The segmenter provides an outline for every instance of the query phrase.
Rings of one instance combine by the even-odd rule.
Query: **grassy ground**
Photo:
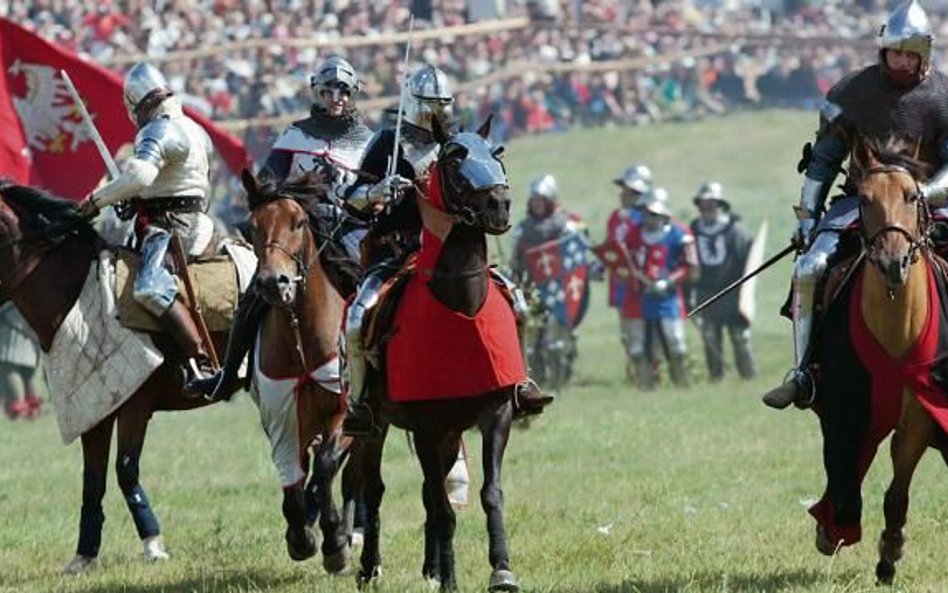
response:
[[[866,591],[874,588],[875,538],[881,527],[881,498],[890,470],[882,455],[865,482],[865,541],[831,560],[818,555],[812,544],[813,524],[804,510],[823,488],[818,426],[811,413],[765,410],[757,395],[780,379],[790,363],[789,324],[774,315],[787,290],[787,263],[762,277],[754,339],[761,372],[758,379],[747,383],[730,376],[718,386],[700,382],[690,389],[641,394],[626,386],[614,313],[606,307],[603,285],[594,285],[593,308],[580,333],[580,356],[574,384],[529,431],[517,431],[508,450],[505,477],[506,516],[513,566],[527,592],[788,591]],[[252,403],[244,396],[233,403],[189,414],[155,416],[142,463],[142,478],[161,521],[173,561],[159,566],[143,565],[135,532],[113,480],[106,498],[106,521],[100,571],[77,578],[63,578],[59,572],[74,552],[80,503],[81,455],[78,445],[63,448],[51,415],[31,424],[3,424],[0,434],[0,591],[207,592],[267,591],[311,592],[355,590],[352,577],[324,577],[317,561],[296,565],[285,556],[278,484]],[[556,174],[568,205],[587,216],[597,240],[617,199],[610,181],[628,162],[644,161],[652,165],[658,182],[669,188],[676,212],[689,219],[694,215],[689,196],[703,179],[722,180],[737,210],[754,226],[767,215],[771,222],[770,254],[791,232],[790,204],[796,199],[798,178],[794,171],[800,145],[811,136],[813,114],[766,112],[691,124],[589,131],[519,140],[508,147],[508,163],[519,212],[529,179],[547,170]],[[385,574],[378,591],[422,591],[420,470],[398,434],[388,445],[384,473],[388,488],[382,511]],[[941,462],[933,455],[924,459],[915,483],[906,551],[894,589],[901,591],[945,591],[939,542],[947,520]],[[457,540],[460,585],[464,591],[484,590],[488,575],[483,515],[476,506],[460,513]],[[468,436],[479,484],[478,436]],[[702,372],[697,335],[691,330],[696,372]]]

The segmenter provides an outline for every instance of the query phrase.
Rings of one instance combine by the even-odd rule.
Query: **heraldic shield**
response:
[[[542,303],[561,324],[571,329],[581,321],[587,288],[588,267],[587,262],[589,248],[586,237],[579,233],[570,233],[556,240],[541,244],[526,251],[525,256],[528,274],[537,287]]]

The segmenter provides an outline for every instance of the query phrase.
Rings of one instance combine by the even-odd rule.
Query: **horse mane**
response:
[[[909,171],[916,180],[923,180],[928,178],[932,171],[932,166],[912,155],[916,148],[910,141],[892,136],[884,140],[872,138],[861,138],[864,147],[883,165],[901,167]],[[866,171],[865,163],[857,161],[861,175],[865,175]]]
[[[328,195],[330,186],[322,172],[309,172],[293,180],[272,180],[268,179],[261,182],[257,192],[248,192],[247,199],[249,209],[253,210],[276,200],[289,198],[301,203],[304,207],[310,202],[324,198]]]
[[[5,201],[15,212],[25,226],[35,230],[44,238],[53,238],[74,231],[79,231],[94,237],[95,232],[89,220],[80,215],[76,202],[59,197],[40,189],[24,185],[18,185],[7,179],[0,179],[0,193]]]

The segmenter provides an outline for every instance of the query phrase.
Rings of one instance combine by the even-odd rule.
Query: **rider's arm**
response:
[[[804,182],[799,207],[801,216],[818,220],[822,214],[825,202],[834,181],[848,153],[848,145],[842,119],[842,110],[828,99],[821,108],[821,127],[804,168]]]
[[[945,206],[948,201],[948,136],[941,139],[938,148],[940,167],[928,180],[920,185],[921,194],[929,203],[935,207],[940,207]]]
[[[136,136],[134,155],[125,165],[120,176],[96,191],[90,197],[91,202],[99,208],[134,197],[155,181],[159,172],[169,160],[179,159],[187,156],[189,148],[188,138],[178,125],[166,119],[157,119],[142,128]]]

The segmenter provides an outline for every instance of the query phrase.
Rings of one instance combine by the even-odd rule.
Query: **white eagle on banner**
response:
[[[57,76],[56,70],[49,66],[16,60],[8,70],[13,76],[24,75],[26,80],[26,97],[13,97],[13,105],[23,125],[29,149],[44,152],[61,153],[68,149],[74,153],[81,143],[92,140],[78,115],[78,111],[63,80]]]

